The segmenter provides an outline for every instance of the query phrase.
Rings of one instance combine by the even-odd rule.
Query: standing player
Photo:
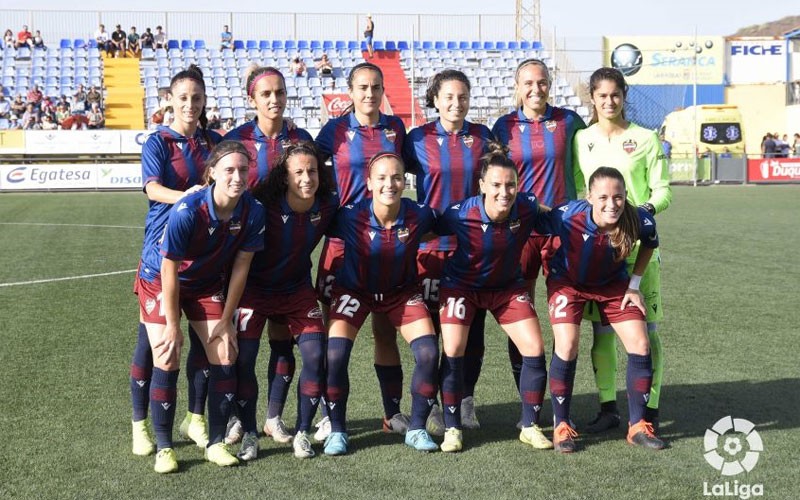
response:
[[[151,408],[158,449],[154,469],[160,473],[175,472],[179,466],[172,445],[172,428],[174,419],[180,354],[183,337],[180,326],[181,310],[185,312],[190,323],[203,342],[210,365],[208,406],[210,437],[205,453],[208,460],[220,466],[229,466],[239,463],[222,442],[235,388],[236,331],[233,327],[233,317],[245,284],[253,252],[263,249],[264,209],[247,191],[246,184],[249,159],[246,151],[239,143],[224,141],[215,148],[209,159],[207,172],[211,185],[183,198],[170,210],[167,224],[158,243],[146,249],[142,257],[137,283],[140,308],[153,354],[154,364],[150,393]],[[224,276],[230,276],[229,283],[225,282]]]
[[[630,418],[627,439],[629,443],[651,449],[661,449],[665,445],[655,434],[652,424],[645,420],[645,406],[649,397],[653,373],[645,316],[645,304],[639,288],[643,273],[658,242],[655,221],[647,210],[634,207],[626,198],[624,177],[617,169],[599,166],[589,178],[587,200],[573,201],[550,212],[543,220],[543,231],[560,235],[561,246],[549,261],[550,271],[547,280],[548,303],[555,344],[550,373],[550,383],[555,427],[553,441],[556,451],[567,453],[575,451],[576,432],[572,427],[569,413],[576,367],[581,320],[586,301],[594,301],[604,321],[609,322],[623,343],[628,354],[627,387]],[[637,240],[641,243],[633,268],[633,273],[629,275],[625,260],[634,250]]]
[[[576,199],[576,188],[574,181],[572,143],[576,132],[586,127],[584,121],[573,111],[548,104],[552,80],[546,64],[538,59],[527,59],[518,65],[515,75],[515,88],[516,110],[499,118],[492,130],[499,141],[508,147],[510,157],[516,166],[519,177],[519,191],[523,193],[533,193],[541,204],[551,207]],[[544,258],[556,248],[558,242],[546,235],[541,235],[533,231],[523,251],[522,262],[523,278],[531,283],[531,297],[535,294],[536,281]],[[522,358],[513,342],[509,339],[508,348],[513,374],[518,388]]]
[[[538,449],[552,448],[552,443],[544,435],[538,423],[546,382],[546,371],[542,337],[537,315],[521,274],[520,259],[522,250],[539,215],[539,207],[534,195],[517,193],[517,169],[502,145],[492,142],[492,150],[483,157],[480,184],[482,195],[471,197],[444,210],[436,231],[443,235],[456,234],[457,244],[453,257],[446,262],[440,292],[440,316],[443,348],[442,393],[446,431],[441,449],[446,452],[457,452],[463,448],[460,410],[463,391],[463,359],[470,326],[476,309],[488,309],[494,315],[501,327],[517,346],[523,357],[519,391],[522,403],[522,426],[520,440]]]
[[[221,140],[219,135],[206,129],[205,106],[205,89],[202,72],[194,65],[178,73],[171,80],[169,95],[170,104],[176,111],[175,121],[168,127],[160,126],[144,143],[142,151],[142,174],[144,190],[150,202],[145,222],[143,254],[156,245],[163,232],[170,207],[184,196],[200,189],[206,167],[206,160],[212,147]],[[148,455],[155,451],[155,445],[150,437],[146,421],[153,362],[146,331],[140,317],[138,338],[131,366],[130,381],[133,412],[133,454]],[[187,362],[187,376],[189,380],[189,411],[181,426],[181,433],[195,441],[199,447],[205,447],[208,441],[204,411],[206,399],[208,362],[202,345],[190,326],[189,333],[191,345]]]
[[[328,369],[326,395],[332,430],[325,442],[324,451],[326,455],[341,455],[347,453],[346,408],[349,395],[348,364],[353,343],[360,328],[370,312],[386,314],[391,323],[410,344],[416,363],[411,383],[412,411],[404,443],[420,451],[433,451],[438,448],[425,429],[431,402],[436,395],[439,351],[433,325],[419,289],[416,270],[416,256],[422,236],[432,230],[436,219],[435,213],[431,208],[402,197],[405,182],[403,161],[395,152],[389,151],[376,154],[369,162],[367,188],[373,194],[372,198],[344,206],[337,215],[331,232],[346,242],[343,265],[338,270],[331,301],[327,355]]]
[[[288,322],[288,329],[298,345],[303,362],[298,389],[298,415],[293,447],[296,458],[309,458],[315,456],[307,436],[324,386],[324,328],[322,316],[311,281],[311,254],[332,221],[339,205],[331,173],[320,160],[316,149],[310,141],[287,146],[277,163],[270,171],[269,178],[253,190],[253,195],[263,203],[266,213],[265,249],[255,255],[238,313],[239,346],[237,400],[244,429],[241,451],[238,456],[243,460],[253,460],[258,454],[256,415],[258,385],[255,368],[262,331],[268,319],[277,318],[282,325]],[[277,370],[276,376],[282,379],[287,376],[282,370]],[[289,336],[289,352],[293,347]]]
[[[453,203],[477,194],[480,175],[480,158],[487,150],[487,143],[494,138],[486,126],[472,123],[466,120],[470,105],[470,81],[461,71],[445,70],[433,76],[426,93],[426,106],[438,109],[440,118],[410,131],[404,147],[404,155],[408,162],[408,171],[417,175],[417,200],[440,212]],[[418,269],[424,296],[436,328],[440,331],[438,318],[439,286],[445,261],[452,256],[456,243],[452,236],[444,236],[421,244],[418,256]],[[466,428],[479,428],[474,408],[474,389],[480,374],[484,351],[485,309],[477,311],[471,327],[464,358],[464,396],[461,409],[462,423]],[[432,409],[427,428],[432,435],[443,435],[445,431],[441,408],[437,405]]]
[[[289,128],[283,117],[287,102],[286,80],[280,71],[272,67],[260,67],[254,64],[245,71],[245,81],[250,106],[256,108],[256,117],[226,134],[225,139],[242,142],[250,154],[251,160],[248,183],[251,188],[267,180],[271,168],[275,166],[285,148],[301,141],[313,141],[311,135],[304,129],[295,127]],[[288,433],[281,416],[295,369],[295,362],[292,343],[292,336],[286,325],[270,321],[268,331],[270,350],[270,359],[268,365],[268,407],[263,432],[278,442],[286,443],[292,440],[292,435]],[[241,439],[241,423],[234,418],[226,437],[226,442],[231,445]],[[280,370],[280,377],[275,373]]]
[[[380,68],[370,63],[360,63],[353,68],[348,77],[349,94],[353,102],[351,111],[340,117],[327,122],[318,135],[316,142],[322,154],[331,159],[341,206],[351,205],[370,197],[366,184],[369,160],[378,152],[389,150],[401,155],[405,137],[405,126],[398,117],[385,115],[379,111],[384,96],[383,75]],[[402,396],[403,376],[395,331],[385,314],[372,314],[372,320],[375,343],[375,369],[380,385],[384,410],[383,429],[387,432],[405,433],[409,418],[400,412],[400,401]],[[341,264],[344,249],[342,240],[327,237],[320,258],[316,283],[319,298],[327,315],[327,307],[330,302],[330,293],[336,271]],[[319,423],[320,430],[314,437],[323,440],[329,430],[329,421],[324,420]]]
[[[584,189],[586,180],[600,166],[612,166],[620,171],[624,177],[629,201],[645,209],[652,215],[668,209],[672,199],[666,158],[656,133],[626,120],[624,114],[624,103],[628,89],[623,76],[617,69],[600,68],[590,76],[590,93],[594,109],[590,127],[577,133],[574,144],[576,184]],[[593,320],[594,341],[592,355],[596,382],[599,389],[601,408],[597,416],[586,428],[587,432],[599,432],[619,426],[620,419],[616,404],[616,371],[617,367],[616,344],[612,328],[600,324],[597,313],[590,304],[587,316]],[[653,381],[645,418],[658,429],[658,412],[664,364],[662,346],[656,325],[663,317],[660,288],[660,256],[657,249],[644,273],[641,289],[647,305],[646,319],[653,362]],[[636,255],[635,249],[629,257],[629,265],[633,265]]]

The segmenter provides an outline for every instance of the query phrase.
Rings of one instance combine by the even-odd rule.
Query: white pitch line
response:
[[[0,222],[0,225],[11,225],[34,226],[57,226],[76,227],[99,228],[109,228],[132,229],[144,229],[144,226],[134,226],[112,225],[103,225],[81,224],[52,223],[50,223],[5,222]]]
[[[104,273],[85,275],[67,277],[47,279],[28,281],[22,282],[0,283],[0,287],[7,287],[25,285],[37,284],[54,282],[71,280],[84,279],[114,275],[136,272],[136,269],[131,269],[129,270],[117,271]]]

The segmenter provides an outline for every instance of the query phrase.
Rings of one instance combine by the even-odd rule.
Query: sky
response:
[[[577,67],[599,64],[601,40],[604,35],[691,35],[696,28],[699,35],[730,35],[742,27],[776,20],[788,15],[800,15],[800,4],[795,0],[618,0],[589,2],[585,0],[541,0],[541,12],[543,28],[557,37],[559,45],[566,48],[578,62]],[[346,0],[295,0],[283,6],[278,3],[261,0],[238,0],[234,3],[225,3],[218,0],[192,0],[190,8],[184,3],[177,3],[175,9],[198,11],[226,11],[230,9],[242,12],[268,11],[273,12],[362,13],[371,12],[378,17],[380,13],[417,14],[442,14],[450,12],[465,14],[515,14],[515,0],[504,0],[489,2],[485,0],[443,0],[433,3],[429,0],[404,0],[400,2],[370,2]],[[64,10],[64,0],[5,0],[3,4],[6,9]],[[135,0],[136,10],[164,10],[165,2],[161,0]],[[80,10],[111,10],[108,0],[82,0]],[[112,9],[123,10],[125,4],[118,4]]]

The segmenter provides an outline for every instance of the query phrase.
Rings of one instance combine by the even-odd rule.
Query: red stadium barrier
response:
[[[800,183],[800,158],[750,158],[747,165],[748,177],[748,182],[753,183]]]

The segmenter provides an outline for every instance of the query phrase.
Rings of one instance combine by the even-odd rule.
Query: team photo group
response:
[[[142,147],[142,180],[148,203],[141,257],[134,286],[139,306],[139,326],[130,371],[133,454],[155,457],[155,472],[168,473],[180,469],[173,441],[179,372],[187,377],[186,413],[178,423],[178,434],[204,448],[206,460],[223,467],[258,457],[260,432],[289,447],[298,459],[352,452],[348,433],[349,365],[353,345],[368,316],[374,344],[374,365],[383,407],[383,431],[402,435],[406,446],[422,452],[469,452],[469,434],[479,432],[475,394],[485,349],[484,334],[488,311],[508,337],[508,358],[521,403],[517,424],[520,442],[534,449],[571,453],[582,449],[578,432],[596,433],[626,425],[629,444],[654,451],[666,447],[659,434],[659,400],[664,362],[658,330],[661,318],[659,238],[655,218],[671,204],[667,163],[657,134],[625,119],[626,82],[618,70],[600,67],[589,79],[592,117],[588,125],[573,111],[548,104],[552,78],[543,61],[528,58],[515,71],[516,108],[496,121],[492,128],[468,121],[471,83],[464,72],[444,69],[429,80],[424,101],[439,117],[407,132],[400,118],[382,113],[383,73],[369,61],[355,65],[346,79],[352,105],[343,116],[329,120],[315,138],[286,118],[287,90],[283,74],[276,67],[248,67],[244,86],[256,117],[222,136],[207,127],[204,75],[194,65],[172,77],[168,95],[175,121],[152,132]],[[570,413],[582,321],[591,321],[593,334],[591,356],[599,398],[598,414],[578,429]],[[617,410],[617,337],[627,354],[627,420]],[[553,341],[545,343],[533,297],[540,274],[546,285],[546,300]],[[410,414],[400,411],[404,385],[398,331],[411,350]],[[300,363],[294,430],[287,428],[283,414],[296,368],[295,350]],[[256,367],[264,334],[268,341],[268,377],[258,377]],[[403,197],[407,175],[416,176],[416,199]],[[553,415],[542,413],[548,382]],[[322,247],[315,277],[311,258],[320,243]],[[267,404],[258,404],[264,386]]]

